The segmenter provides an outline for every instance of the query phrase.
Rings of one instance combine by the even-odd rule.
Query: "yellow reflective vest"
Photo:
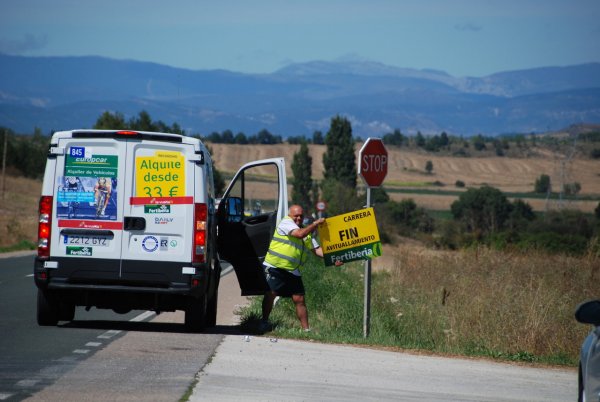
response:
[[[310,234],[303,239],[296,238],[290,235],[284,235],[278,234],[277,227],[270,243],[268,252],[265,258],[265,262],[275,267],[291,271],[300,268],[306,261],[308,257],[308,253],[312,248],[312,238]],[[289,216],[283,219],[291,219]]]

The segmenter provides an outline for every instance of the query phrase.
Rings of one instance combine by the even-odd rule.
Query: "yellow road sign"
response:
[[[367,208],[345,214],[326,218],[326,225],[319,225],[318,230],[319,237],[324,255],[324,261],[326,266],[334,265],[336,261],[348,262],[356,260],[371,259],[382,255],[382,249],[373,208]]]

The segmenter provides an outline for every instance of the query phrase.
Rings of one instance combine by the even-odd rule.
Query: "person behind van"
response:
[[[105,214],[105,210],[110,198],[112,190],[112,186],[110,180],[104,177],[99,177],[96,184],[94,188],[94,193],[96,205],[97,208],[101,208],[100,212],[101,216]],[[103,203],[101,200],[103,194],[105,194]],[[99,204],[102,202],[102,205]]]
[[[269,289],[264,296],[262,306],[262,320],[259,327],[260,331],[267,331],[270,327],[268,320],[276,297],[291,297],[295,305],[296,313],[302,327],[306,331],[310,331],[307,308],[305,302],[305,291],[301,276],[300,269],[306,262],[309,250],[319,257],[323,258],[323,250],[311,234],[319,225],[325,222],[325,218],[317,219],[306,227],[302,225],[304,215],[302,207],[298,205],[292,205],[289,209],[288,216],[282,219],[275,231],[264,262],[264,270]],[[343,263],[338,261],[335,265],[340,267]]]

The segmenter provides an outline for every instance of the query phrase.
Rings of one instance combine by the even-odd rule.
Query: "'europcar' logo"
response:
[[[157,250],[160,244],[157,238],[153,236],[146,236],[142,241],[142,248],[147,252],[153,252]]]

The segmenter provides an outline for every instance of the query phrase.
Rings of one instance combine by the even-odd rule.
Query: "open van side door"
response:
[[[275,229],[280,220],[288,213],[287,184],[285,169],[285,162],[283,158],[275,158],[251,162],[241,167],[230,183],[221,200],[217,212],[218,235],[217,240],[219,257],[233,265],[241,290],[241,295],[261,295],[268,289],[262,269],[262,264],[268,250],[269,244]]]

